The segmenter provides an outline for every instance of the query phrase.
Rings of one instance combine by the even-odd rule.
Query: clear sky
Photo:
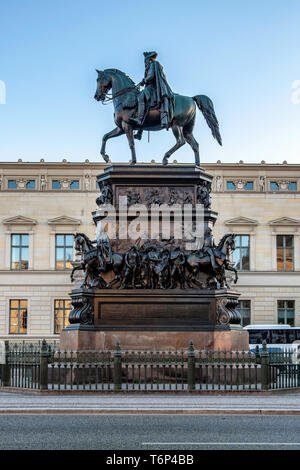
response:
[[[279,162],[300,163],[300,98],[298,104],[292,102],[292,84],[300,78],[300,0],[110,0],[0,0],[0,81],[6,84],[6,104],[0,104],[0,161],[16,161],[19,157],[26,161],[59,161],[64,158],[70,161],[100,161],[99,151],[102,135],[114,128],[112,105],[104,106],[93,99],[96,87],[96,69],[117,68],[125,72],[136,82],[142,80],[144,72],[143,51],[156,50],[173,91],[187,95],[206,94],[213,100],[223,139],[223,148],[213,139],[201,113],[197,111],[197,122],[194,134],[199,143],[202,162],[238,162]],[[175,143],[171,131],[151,132],[149,145],[146,133],[143,141],[136,144],[138,161],[162,160],[163,154]],[[113,161],[128,161],[130,154],[126,137],[122,136],[108,142],[107,151]],[[187,144],[171,157],[181,162],[193,162],[193,154]]]

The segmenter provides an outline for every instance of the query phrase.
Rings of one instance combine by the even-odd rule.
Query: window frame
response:
[[[80,181],[79,179],[75,179],[71,181],[70,184],[70,190],[75,191],[81,190],[80,189]],[[78,187],[74,188],[72,188],[72,184],[75,184],[73,183],[78,183]]]
[[[237,307],[236,308],[237,312],[238,310],[241,316],[241,326],[243,327],[248,325],[251,324],[251,307],[252,307],[251,303],[251,299],[239,299],[238,301],[239,303]],[[244,325],[243,319],[244,317],[241,311],[242,310],[248,310],[249,312],[249,323],[245,324]],[[245,303],[243,302],[249,302],[249,308],[245,307],[239,308],[241,303]]]
[[[295,241],[294,234],[276,234],[276,267],[278,272],[294,272],[295,268]],[[286,269],[286,265],[287,261],[286,251],[287,249],[291,249],[292,253],[292,269]],[[282,249],[283,253],[283,269],[279,269],[278,266],[278,248]],[[292,237],[292,247],[287,247],[286,242],[286,237],[289,237],[287,236]],[[283,246],[281,247],[278,246],[278,241],[279,237],[283,237]]]
[[[51,185],[51,189],[53,190],[57,190],[57,191],[61,190],[61,184],[60,180],[52,180]],[[54,186],[57,182],[59,186],[60,187],[54,187]]]
[[[63,312],[62,322],[63,326],[62,329],[66,328],[69,324],[68,319],[69,315],[73,308],[71,303],[71,299],[61,298],[55,298],[53,304],[53,322],[54,320],[53,327],[53,334],[58,335],[60,334],[62,330],[61,329],[58,333],[56,330],[56,326],[57,324],[56,319],[57,317],[56,312],[60,310],[64,311]],[[58,307],[55,305],[59,302],[63,302],[63,307]],[[66,304],[68,302],[70,303],[70,307],[66,308]],[[65,316],[66,312],[68,312],[68,314],[67,319]]]
[[[12,298],[10,299],[9,300],[9,335],[24,335],[28,334],[28,299],[20,299]],[[26,309],[26,328],[25,326],[26,331],[24,332],[20,332],[20,314],[21,310],[23,310]],[[11,331],[12,327],[11,323],[12,317],[12,311],[17,311],[17,319],[18,323],[17,328],[18,332],[13,332]],[[13,308],[12,306],[12,302],[18,302],[18,306],[17,308]],[[21,307],[21,302],[26,302],[26,307]]]
[[[9,190],[13,190],[18,189],[17,181],[16,180],[8,179],[7,184],[8,191]],[[10,183],[14,183],[15,185],[14,187],[10,187]]]
[[[34,179],[30,179],[32,180],[28,180],[26,183],[26,190],[35,190],[36,188],[36,180]],[[33,183],[33,187],[31,188],[27,186],[31,183]]]
[[[29,269],[29,233],[11,233],[10,240],[10,270],[13,271],[28,271]],[[28,252],[28,259],[24,261],[27,261],[27,268],[22,269],[21,264],[21,258],[22,248],[27,248]],[[18,261],[19,265],[18,269],[12,267],[13,259],[13,250],[14,248],[18,248],[19,253],[19,257]],[[23,236],[27,236],[28,238],[28,245],[22,245],[22,243],[20,240],[20,245],[13,245],[13,237],[15,236],[19,236],[21,241]]]
[[[287,311],[290,310],[287,306],[288,301],[289,302],[293,302],[293,324],[290,326],[293,327],[295,326],[295,317],[296,307],[296,303],[294,299],[277,299],[277,324],[282,324],[284,325],[291,324],[287,322]],[[283,308],[279,307],[279,302],[284,302],[284,323],[279,323],[279,309],[283,310],[281,309]]]
[[[235,240],[237,240],[237,237],[240,237],[242,241],[242,237],[248,237],[248,239],[249,241],[247,246],[241,245],[239,246],[238,247],[236,242],[236,247],[233,253],[239,252],[239,263],[241,263],[241,259],[242,259],[241,255],[242,253],[242,249],[247,248],[248,250],[248,263],[249,267],[246,269],[242,267],[241,269],[238,269],[238,272],[249,272],[251,269],[250,259],[250,255],[251,251],[250,252],[251,241],[251,237],[249,233],[243,233],[239,234],[235,234]],[[236,263],[235,262],[234,267],[236,267]]]
[[[56,233],[55,236],[55,270],[60,271],[68,271],[72,269],[72,265],[71,267],[66,267],[66,263],[69,262],[66,258],[66,249],[71,248],[72,248],[72,259],[73,261],[74,251],[74,234],[72,233]],[[57,259],[57,249],[59,248],[63,248],[64,250],[64,260],[63,258],[64,267],[62,268],[58,268],[57,265],[58,260]],[[58,237],[63,235],[64,239],[64,245],[57,245],[57,237]],[[73,241],[72,246],[70,245],[66,245],[66,238],[67,236],[71,236],[73,237]]]

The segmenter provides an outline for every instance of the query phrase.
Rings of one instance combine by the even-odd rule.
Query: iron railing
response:
[[[196,351],[191,341],[187,350],[177,351],[122,351],[118,342],[114,351],[61,351],[48,344],[44,340],[41,345],[17,345],[11,346],[5,341],[5,351],[0,370],[0,383],[2,387],[24,388],[54,391],[123,391],[236,391],[282,389],[300,387],[300,368],[292,353],[288,351],[269,353],[264,343],[261,353],[258,349],[254,353],[249,351]]]

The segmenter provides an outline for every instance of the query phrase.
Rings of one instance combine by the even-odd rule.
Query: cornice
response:
[[[63,162],[26,162],[19,161],[15,162],[0,162],[0,169],[11,168],[26,168],[31,169],[35,168],[42,169],[67,168],[90,169],[94,168],[97,169],[101,169],[111,165],[100,162],[92,162],[88,161],[84,162],[73,162],[69,161]],[[233,169],[242,170],[246,169],[259,170],[285,170],[289,171],[295,169],[300,171],[300,164],[276,163],[228,163],[204,162],[200,165],[207,170],[212,169],[216,170],[221,169]],[[180,163],[172,163],[168,166],[180,166]],[[144,164],[151,166],[152,164],[148,163]]]

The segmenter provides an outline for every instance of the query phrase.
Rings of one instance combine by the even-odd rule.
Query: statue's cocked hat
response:
[[[152,58],[152,57],[155,58],[157,57],[158,53],[154,51],[150,51],[152,52],[144,52],[143,54],[146,60],[147,59]]]

